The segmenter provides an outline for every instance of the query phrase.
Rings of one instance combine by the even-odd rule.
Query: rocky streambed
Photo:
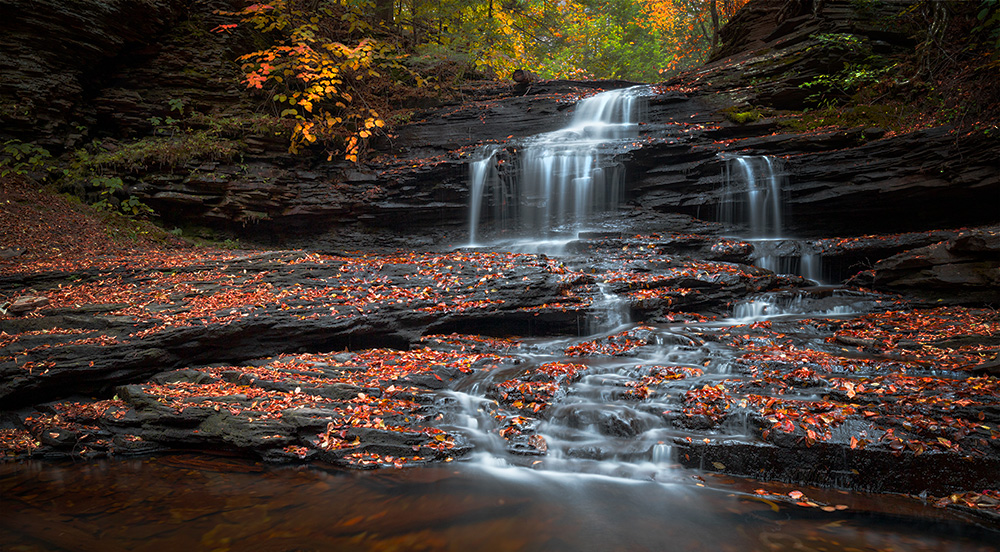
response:
[[[3,458],[96,458],[184,450],[233,452],[271,462],[313,462],[355,468],[394,468],[462,461],[487,455],[513,465],[576,473],[611,473],[641,479],[657,471],[683,468],[823,487],[919,495],[926,501],[988,515],[998,510],[1000,388],[996,375],[1000,318],[993,309],[961,305],[929,306],[900,296],[856,288],[827,287],[739,262],[691,257],[699,247],[726,256],[742,250],[734,240],[707,234],[599,234],[570,243],[564,256],[463,249],[434,253],[162,252],[147,258],[85,259],[38,274],[8,263],[2,280],[5,297],[36,297],[34,309],[2,319]]]
[[[221,250],[146,245],[119,249],[93,237],[120,231],[100,225],[56,227],[43,239],[31,235],[61,213],[58,206],[37,216],[17,216],[23,205],[59,205],[56,199],[17,195],[5,179],[0,254],[0,455],[8,464],[175,454],[226,454],[276,464],[375,470],[417,480],[414,493],[428,495],[422,478],[443,482],[443,466],[551,474],[713,486],[711,475],[727,477],[720,487],[771,512],[787,507],[848,519],[855,503],[907,504],[929,519],[928,506],[993,529],[1000,509],[1000,367],[1000,231],[997,226],[998,142],[987,133],[940,124],[885,129],[865,119],[830,126],[809,120],[803,83],[851,61],[823,54],[819,33],[852,33],[893,53],[910,46],[907,38],[859,21],[856,3],[831,1],[817,11],[806,3],[756,2],[727,27],[724,51],[707,67],[643,90],[644,108],[625,139],[595,147],[603,177],[620,187],[620,197],[587,214],[587,231],[555,240],[544,249],[516,240],[520,221],[508,217],[525,148],[573,122],[582,99],[633,83],[553,81],[517,88],[495,84],[465,91],[458,100],[421,111],[373,143],[367,163],[321,162],[322,156],[289,157],[274,136],[240,135],[239,155],[131,168],[122,176],[129,194],[150,204],[172,224],[222,228],[259,247]],[[194,45],[171,33],[166,48],[130,51],[114,25],[100,24],[101,39],[67,37],[102,44],[80,67],[116,56],[103,78],[85,84],[76,72],[60,72],[72,86],[50,87],[53,109],[6,121],[13,135],[24,137],[44,120],[42,144],[74,148],[82,136],[61,137],[70,113],[112,137],[148,132],[146,119],[182,89],[191,113],[226,113],[240,96],[230,82],[156,69],[183,66],[194,49],[206,57],[239,45],[214,34]],[[496,188],[482,202],[482,243],[468,244],[475,162],[484,162]],[[66,6],[51,20],[30,19],[26,31],[58,36],[76,8]],[[42,65],[64,67],[60,41],[36,41]],[[167,9],[151,25],[162,28],[179,15]],[[141,83],[160,95],[129,93]]]

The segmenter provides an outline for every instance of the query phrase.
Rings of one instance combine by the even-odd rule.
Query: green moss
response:
[[[221,138],[216,133],[207,131],[198,131],[165,137],[147,137],[125,145],[115,150],[98,153],[90,157],[86,164],[100,172],[107,170],[114,172],[141,172],[152,167],[174,168],[195,159],[202,160],[229,160],[236,156],[240,150],[239,142]]]
[[[283,135],[289,135],[288,121],[271,115],[256,113],[248,113],[217,117],[194,112],[184,122],[191,127],[204,130],[218,136],[233,138],[240,138],[251,135],[266,136]]]
[[[736,106],[722,110],[722,112],[726,119],[737,124],[746,124],[758,121],[764,117],[764,115],[759,109],[755,108],[748,109]]]
[[[916,113],[916,108],[910,105],[902,104],[877,104],[873,105],[861,105],[850,107],[830,107],[806,112],[796,117],[784,120],[780,124],[784,127],[795,132],[806,132],[829,127],[849,128],[868,127],[876,127],[888,130],[899,130],[906,126]]]

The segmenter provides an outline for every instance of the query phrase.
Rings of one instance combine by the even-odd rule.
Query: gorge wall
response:
[[[0,85],[0,124],[4,137],[36,142],[68,155],[91,139],[90,154],[115,153],[134,139],[176,141],[173,130],[155,126],[151,118],[186,117],[189,130],[206,135],[213,146],[192,146],[169,159],[131,165],[123,176],[129,192],[154,208],[170,224],[193,224],[229,229],[245,237],[281,244],[304,240],[338,247],[356,243],[360,235],[373,244],[408,247],[461,243],[467,218],[469,161],[477,144],[496,143],[511,157],[525,137],[565,126],[575,101],[600,89],[629,86],[634,83],[549,81],[518,87],[494,83],[461,90],[454,101],[418,112],[377,141],[367,163],[327,162],[325,156],[289,155],[280,136],[252,116],[256,107],[243,96],[234,59],[250,47],[246,37],[208,32],[223,20],[214,11],[233,7],[222,1],[117,0],[99,3],[95,10],[66,2],[35,3],[6,0],[13,16],[3,21],[4,81]],[[802,85],[871,53],[831,47],[822,37],[846,33],[863,38],[876,54],[887,55],[915,48],[914,41],[886,22],[907,3],[891,0],[875,3],[760,0],[747,5],[722,32],[723,44],[711,64],[654,87],[639,139],[618,157],[627,170],[630,212],[652,217],[682,215],[714,220],[722,195],[722,154],[767,155],[783,158],[788,172],[786,231],[803,238],[956,228],[1000,223],[1000,140],[983,132],[960,132],[949,126],[930,126],[911,131],[887,129],[860,115],[853,123],[800,125],[812,91]],[[750,120],[733,116],[752,113]]]

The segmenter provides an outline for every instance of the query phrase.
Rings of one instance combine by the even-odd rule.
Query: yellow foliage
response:
[[[382,74],[394,70],[405,78],[415,76],[401,64],[392,47],[369,38],[364,38],[352,46],[337,40],[329,40],[327,29],[320,26],[326,21],[349,19],[350,12],[338,17],[327,7],[319,9],[326,18],[294,8],[288,0],[277,0],[266,4],[254,4],[238,12],[220,12],[240,17],[242,23],[260,32],[276,35],[274,46],[247,54],[240,58],[246,86],[253,90],[260,90],[275,104],[287,103],[292,108],[276,109],[278,116],[295,120],[289,147],[289,152],[298,153],[306,146],[319,143],[328,149],[330,160],[338,152],[347,160],[355,162],[376,129],[385,125],[379,113],[366,105],[370,103],[369,80],[383,79]]]

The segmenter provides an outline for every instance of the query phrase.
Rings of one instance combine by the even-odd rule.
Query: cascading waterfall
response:
[[[873,310],[878,305],[876,301],[859,293],[846,290],[834,290],[830,292],[815,294],[797,290],[785,290],[776,292],[768,292],[737,303],[733,308],[732,320],[740,323],[744,323],[782,316],[832,316],[855,315]]]
[[[672,444],[686,434],[664,418],[688,390],[713,381],[729,369],[726,354],[699,340],[667,327],[641,329],[655,335],[655,343],[636,356],[583,362],[568,353],[567,346],[580,339],[535,340],[515,353],[520,362],[489,372],[465,387],[444,393],[442,405],[449,413],[442,427],[466,434],[478,451],[477,457],[490,469],[529,465],[538,470],[567,471],[661,480],[672,478]],[[517,247],[540,248],[595,220],[598,213],[616,208],[622,196],[624,169],[614,158],[637,134],[642,88],[601,93],[578,103],[568,127],[504,146],[483,146],[469,164],[470,203],[469,234],[473,246],[483,242],[482,221],[488,218],[502,229],[519,231]],[[772,246],[775,255],[760,254],[759,264],[771,263],[779,271],[787,255],[787,247],[778,252],[777,244],[792,242],[782,237],[784,164],[774,157],[727,157],[724,173],[727,186],[720,218],[745,227],[759,254]],[[496,389],[533,366],[575,364],[576,378],[564,382],[545,415],[533,415],[501,401]],[[612,292],[610,284],[600,282],[586,330],[603,339],[616,332],[637,330],[630,322],[629,302]],[[808,297],[761,296],[736,308],[735,321],[809,311],[814,301]],[[833,315],[859,308],[839,300],[817,305],[822,312]],[[725,429],[734,438],[744,438],[749,431],[744,420]],[[687,370],[699,374],[690,378],[663,378],[662,370]],[[795,269],[809,268],[811,262],[802,258]],[[645,386],[649,380],[658,380],[657,386]]]
[[[480,211],[483,205],[483,198],[487,183],[497,178],[494,158],[499,146],[491,145],[482,147],[478,152],[477,159],[469,164],[470,202],[470,222],[469,239],[470,245],[477,245],[477,238],[478,222],[480,218]]]
[[[730,156],[724,158],[723,177],[725,187],[719,209],[719,221],[747,227],[745,238],[754,243],[756,254],[755,265],[777,273],[797,274],[818,282],[822,279],[821,257],[807,249],[807,245],[803,242],[788,238],[783,235],[784,202],[783,191],[787,179],[783,161],[769,156]]]
[[[501,175],[496,169],[497,148],[485,150],[470,165],[470,243],[477,243],[484,205],[491,204],[494,208],[494,219],[511,218],[511,225],[531,238],[538,239],[572,228],[579,230],[596,213],[609,211],[617,207],[623,195],[624,167],[613,158],[621,143],[637,137],[644,86],[600,93],[578,102],[571,123],[564,129],[531,137],[509,151],[518,154],[513,173]]]
[[[780,236],[782,229],[782,185],[785,178],[781,161],[768,156],[756,157],[735,156],[727,158],[723,170],[723,176],[725,183],[724,197],[720,207],[719,217],[722,221],[748,226],[749,238],[775,238]]]
[[[597,285],[601,296],[595,300],[593,307],[594,314],[588,321],[588,329],[591,334],[611,331],[631,321],[630,303],[625,297],[611,292],[607,284],[599,283]]]

